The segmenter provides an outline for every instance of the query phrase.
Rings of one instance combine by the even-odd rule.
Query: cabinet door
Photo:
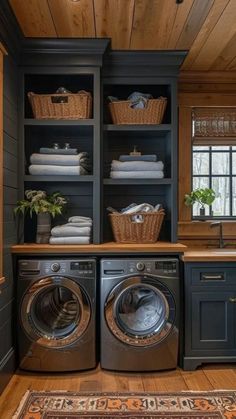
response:
[[[222,292],[210,290],[209,292],[192,292],[192,311],[191,322],[189,331],[191,330],[192,340],[191,344],[192,350],[199,349],[211,349],[216,351],[219,349],[232,349],[234,346],[234,304],[229,300],[234,296],[232,292]]]

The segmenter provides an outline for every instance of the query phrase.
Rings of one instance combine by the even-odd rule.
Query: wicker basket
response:
[[[114,213],[108,215],[110,219],[114,237],[116,242],[123,243],[154,243],[158,240],[160,231],[165,214],[164,210],[161,210],[157,212],[142,212],[138,213],[139,222],[135,221],[137,214],[124,214]]]
[[[92,109],[92,97],[90,93],[85,91],[81,91],[74,94],[69,93],[57,94],[35,94],[32,92],[28,92],[28,97],[32,107],[34,117],[38,119],[86,119],[91,117]]]
[[[110,111],[113,123],[116,124],[161,124],[163,118],[167,103],[167,98],[161,97],[157,99],[149,99],[145,108],[141,109],[133,108],[131,106],[131,101],[115,101],[108,104]]]

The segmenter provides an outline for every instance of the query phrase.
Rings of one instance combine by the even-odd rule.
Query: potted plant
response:
[[[50,235],[51,227],[51,218],[61,214],[64,206],[66,205],[67,201],[61,194],[60,192],[55,192],[51,194],[47,194],[45,191],[39,190],[26,190],[25,193],[26,199],[21,200],[17,202],[17,206],[14,210],[14,214],[21,214],[25,216],[28,212],[31,217],[35,213],[37,217],[37,224],[36,243],[48,243]]]
[[[214,202],[216,195],[214,190],[210,188],[200,188],[194,190],[189,194],[185,194],[185,205],[190,206],[191,206],[196,203],[200,203],[200,216],[205,216],[205,206],[207,205],[209,206]]]

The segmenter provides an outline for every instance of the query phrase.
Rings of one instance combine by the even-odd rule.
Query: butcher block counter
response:
[[[79,245],[61,245],[39,244],[31,243],[33,244],[22,244],[14,245],[10,248],[13,254],[22,254],[26,255],[35,254],[66,254],[128,254],[151,254],[164,253],[171,254],[182,253],[188,248],[184,245],[179,243],[163,242],[159,241],[159,242],[148,244],[126,244],[111,242],[101,244]]]

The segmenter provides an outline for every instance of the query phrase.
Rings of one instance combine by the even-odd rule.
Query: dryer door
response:
[[[20,308],[20,317],[22,326],[28,335],[32,340],[45,347],[53,348],[66,346],[71,344],[81,337],[87,328],[91,315],[91,309],[89,299],[84,290],[74,281],[66,277],[56,276],[44,278],[34,283],[27,291],[24,295],[22,301]]]
[[[110,330],[116,337],[127,345],[140,346],[145,346],[154,344],[160,342],[167,337],[174,326],[176,311],[175,301],[169,289],[155,278],[146,276],[135,276],[124,280],[113,288],[108,297],[105,304],[105,316],[107,324]]]

